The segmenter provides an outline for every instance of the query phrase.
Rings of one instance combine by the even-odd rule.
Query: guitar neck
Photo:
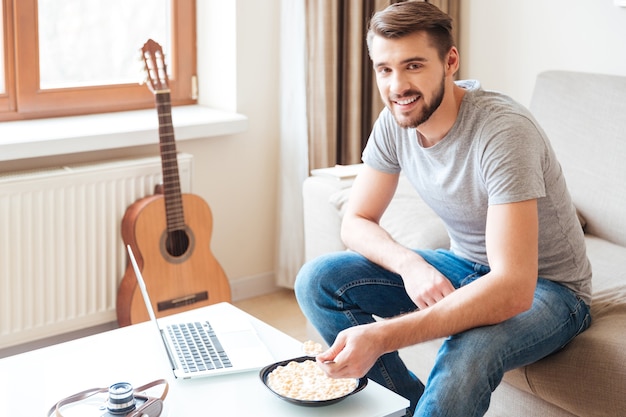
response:
[[[155,93],[155,99],[159,122],[159,135],[160,147],[166,215],[167,227],[168,231],[171,232],[184,229],[185,225],[177,160],[177,154],[171,114],[171,102],[169,90],[163,90]]]

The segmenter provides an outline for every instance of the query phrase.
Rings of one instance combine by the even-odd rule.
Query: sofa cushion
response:
[[[381,219],[380,224],[392,237],[395,241],[409,248],[422,249],[449,248],[449,239],[443,222],[422,200],[406,178],[401,175],[394,197]],[[335,193],[329,198],[342,218],[349,197],[350,189],[346,189]]]
[[[586,240],[588,253],[594,272],[594,290],[592,300],[592,324],[589,329],[580,335],[561,351],[531,365],[507,373],[505,379],[509,384],[533,394],[578,416],[620,416],[626,409],[626,395],[615,395],[615,393],[626,393],[626,350],[624,344],[626,333],[626,248],[605,241],[589,235]]]
[[[530,109],[546,132],[562,166],[574,204],[587,222],[586,232],[626,247],[626,218],[623,208],[626,204],[626,170],[623,165],[626,158],[626,116],[626,77],[609,75],[577,73],[564,71],[549,71],[538,75]]]

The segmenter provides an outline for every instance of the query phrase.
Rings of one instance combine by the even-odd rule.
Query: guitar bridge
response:
[[[208,291],[203,291],[198,293],[188,295],[168,300],[158,302],[157,307],[158,311],[163,311],[193,304],[202,301],[208,300]]]

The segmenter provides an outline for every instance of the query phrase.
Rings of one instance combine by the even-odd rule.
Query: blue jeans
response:
[[[407,415],[430,417],[439,416],[467,417],[484,415],[488,408],[492,391],[497,387],[506,371],[532,363],[562,348],[578,334],[587,328],[591,321],[588,306],[574,292],[560,284],[539,277],[533,304],[531,309],[499,324],[476,328],[448,337],[441,347],[426,385],[407,369],[397,352],[388,353],[379,358],[367,375],[371,379],[409,399],[411,404]],[[295,290],[300,307],[328,344],[332,344],[337,334],[344,328],[374,322],[373,315],[388,318],[418,309],[405,292],[401,277],[369,261],[357,253],[346,251],[322,256],[304,265],[297,276]],[[488,273],[489,267],[468,261],[444,250],[428,251],[417,252],[445,276],[458,288]]]

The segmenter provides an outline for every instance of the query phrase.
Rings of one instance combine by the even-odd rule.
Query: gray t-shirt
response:
[[[591,267],[586,254],[583,232],[570,197],[560,165],[545,134],[528,110],[505,95],[481,89],[477,81],[461,81],[457,83],[467,90],[454,125],[445,137],[436,145],[426,148],[422,146],[417,130],[400,128],[386,107],[377,119],[363,154],[364,163],[377,170],[388,173],[403,172],[422,198],[443,220],[450,236],[451,249],[454,253],[471,261],[488,265],[485,241],[487,206],[537,199],[539,219],[539,276],[559,282],[575,291],[588,304],[591,298]]]

